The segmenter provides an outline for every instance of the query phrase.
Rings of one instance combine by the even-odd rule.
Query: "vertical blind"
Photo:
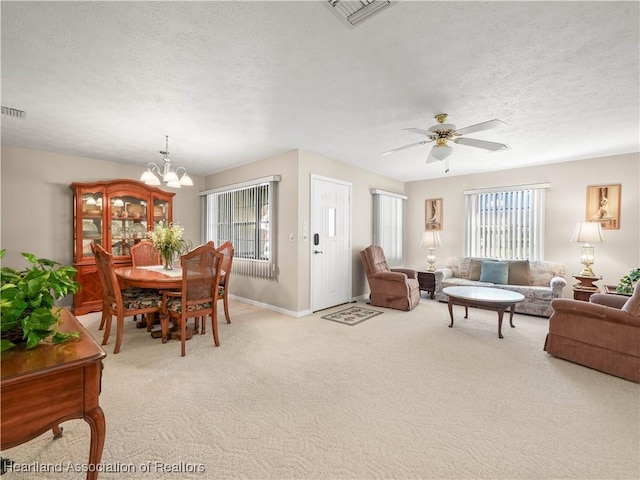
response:
[[[403,242],[404,220],[404,201],[408,197],[377,189],[372,190],[373,198],[373,244],[382,247],[387,261],[390,267],[398,267],[404,265]]]
[[[533,186],[510,187],[494,191],[465,191],[466,228],[465,233],[465,255],[470,256],[504,259],[544,260],[545,212],[545,192],[550,184],[541,184]]]
[[[203,206],[203,231],[205,235],[203,242],[213,241],[217,247],[228,240],[234,247],[233,273],[259,278],[274,279],[276,275],[276,249],[275,220],[276,214],[275,193],[278,175],[200,193]]]

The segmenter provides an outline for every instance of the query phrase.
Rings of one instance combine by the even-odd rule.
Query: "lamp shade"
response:
[[[603,243],[603,238],[601,224],[598,222],[579,222],[576,227],[570,241],[572,242],[585,243]]]
[[[434,145],[431,151],[430,156],[440,161],[444,160],[453,154],[453,150],[451,146],[445,144],[443,145]]]
[[[427,230],[423,232],[423,233],[420,245],[422,247],[433,248],[441,245],[439,233],[438,231],[431,230]]]

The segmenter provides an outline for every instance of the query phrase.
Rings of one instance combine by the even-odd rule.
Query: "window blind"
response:
[[[277,182],[280,176],[272,176],[201,193],[203,204],[203,231],[206,235],[202,242],[213,241],[217,246],[229,240],[234,247],[233,273],[257,278],[276,279],[276,237],[275,233],[276,207],[275,197]]]
[[[470,256],[504,259],[519,259],[540,260],[544,259],[545,193],[548,183],[528,188],[514,188],[510,187],[494,191],[481,191],[465,192],[466,225],[465,230],[465,255]]]
[[[403,240],[404,222],[404,201],[408,197],[377,189],[372,190],[373,198],[373,244],[382,247],[387,261],[390,267],[398,267],[404,264]]]

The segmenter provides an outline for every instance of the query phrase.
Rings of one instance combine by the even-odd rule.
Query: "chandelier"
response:
[[[164,163],[161,167],[154,163],[149,163],[147,166],[147,170],[141,175],[140,180],[146,184],[156,186],[161,184],[159,177],[161,177],[168,187],[177,188],[181,188],[181,186],[194,186],[192,179],[188,176],[185,167],[179,167],[175,170],[171,170],[171,161],[169,157],[168,144],[168,136],[166,136],[166,144],[165,151],[161,151],[158,153],[162,154]],[[179,177],[179,171],[183,172],[182,176]]]

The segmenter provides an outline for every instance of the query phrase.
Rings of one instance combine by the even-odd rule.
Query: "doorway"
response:
[[[337,305],[348,303],[351,299],[352,276],[351,239],[351,183],[314,175],[311,175],[311,184],[311,308],[313,312]]]

